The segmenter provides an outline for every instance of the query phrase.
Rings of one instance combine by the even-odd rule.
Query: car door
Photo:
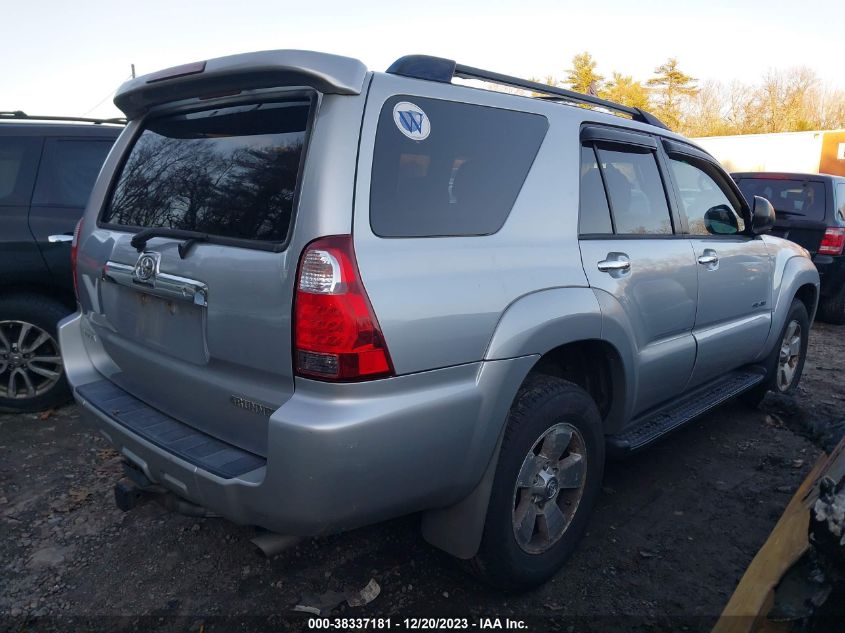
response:
[[[697,385],[754,360],[763,347],[771,326],[772,280],[773,266],[763,238],[744,234],[746,220],[751,217],[739,192],[730,179],[708,155],[682,143],[666,141],[665,146],[669,168],[682,215],[697,262],[698,282],[698,309],[693,333],[698,349],[690,386]]]
[[[114,138],[102,137],[71,138],[46,138],[29,217],[29,226],[53,279],[70,290],[72,286],[70,255],[70,243],[75,226],[82,214],[95,180],[113,143]]]
[[[678,395],[685,389],[695,361],[695,343],[691,333],[695,320],[698,279],[695,260],[688,239],[676,230],[677,220],[673,215],[657,154],[657,143],[651,136],[608,128],[588,126],[582,130],[581,165],[581,210],[579,222],[580,245],[585,272],[600,301],[605,319],[612,319],[628,330],[626,336],[633,339],[635,358],[634,414]]]
[[[45,266],[30,232],[27,220],[35,176],[40,158],[43,140],[40,136],[13,135],[5,132],[0,138],[0,283],[42,283],[46,275]]]

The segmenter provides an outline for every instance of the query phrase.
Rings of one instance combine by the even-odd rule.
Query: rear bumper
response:
[[[828,297],[834,295],[840,291],[845,284],[845,256],[838,256],[820,255],[816,254],[813,259],[820,276],[820,293],[822,297]]]
[[[132,430],[115,415],[85,398],[86,386],[105,379],[94,367],[83,335],[82,316],[75,314],[60,323],[59,333],[67,376],[82,410],[122,455],[142,470],[150,480],[237,523],[257,525],[282,533],[310,536],[352,528],[412,512],[450,505],[467,495],[479,481],[493,453],[516,389],[537,358],[533,357],[475,363],[359,384],[332,384],[297,379],[294,395],[269,418],[266,464],[228,479],[210,472]]]

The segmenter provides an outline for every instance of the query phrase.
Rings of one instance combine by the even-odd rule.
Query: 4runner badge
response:
[[[250,412],[270,417],[274,411],[274,410],[269,407],[260,404],[240,396],[232,395],[230,397],[230,402],[235,406]]]
[[[429,119],[422,109],[410,102],[398,102],[393,109],[393,115],[394,121],[398,129],[408,138],[419,141],[426,139],[429,135],[431,130]]]

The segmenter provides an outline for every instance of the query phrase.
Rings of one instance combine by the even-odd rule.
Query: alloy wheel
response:
[[[61,379],[63,368],[58,344],[52,335],[35,325],[22,321],[8,320],[0,322],[0,397],[20,400],[33,398],[49,391]]]
[[[801,326],[797,320],[792,320],[787,327],[780,348],[777,372],[777,389],[782,392],[787,391],[792,384],[795,375],[800,361],[801,353],[801,343],[802,331]]]
[[[560,423],[549,428],[535,443],[524,459],[514,488],[512,522],[513,532],[519,547],[530,554],[538,554],[546,551],[559,541],[571,523],[583,495],[586,481],[587,465],[586,445],[580,432],[572,424]]]

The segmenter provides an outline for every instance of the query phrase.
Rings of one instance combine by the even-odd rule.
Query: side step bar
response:
[[[632,421],[623,433],[607,437],[607,447],[611,455],[619,456],[639,450],[721,404],[761,383],[766,376],[762,369],[750,368],[735,371],[691,391],[670,403],[649,411]]]

